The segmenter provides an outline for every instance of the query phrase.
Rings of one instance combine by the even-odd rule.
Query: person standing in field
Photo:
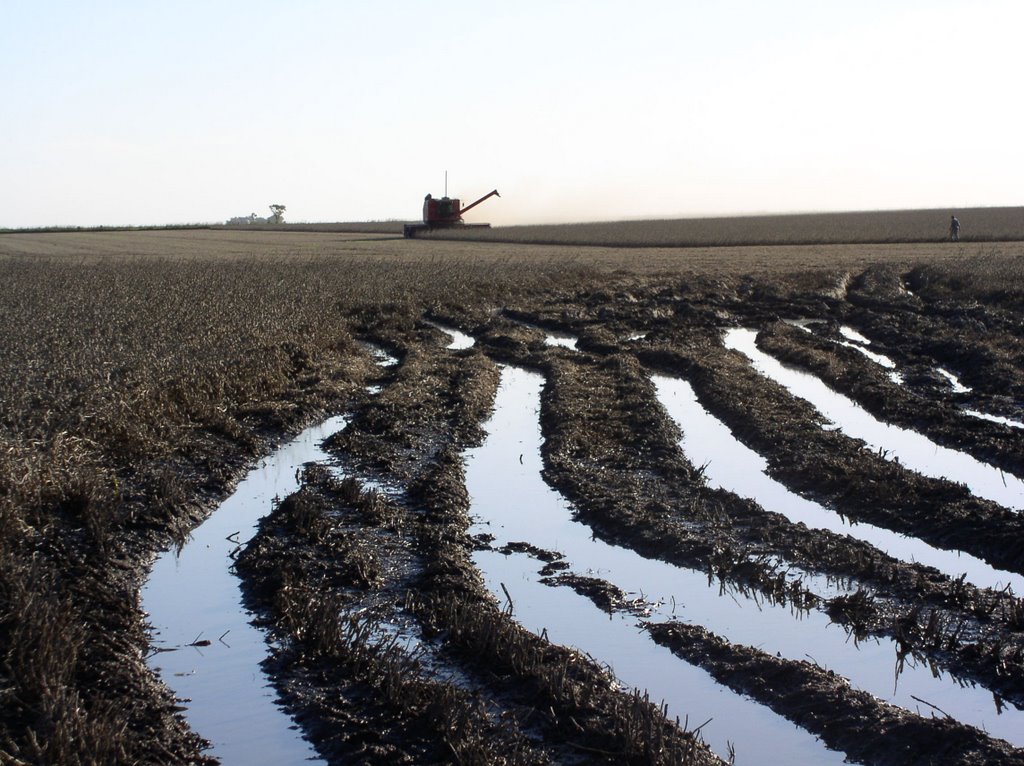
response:
[[[955,215],[951,215],[949,232],[950,240],[955,242],[959,240],[960,224]]]

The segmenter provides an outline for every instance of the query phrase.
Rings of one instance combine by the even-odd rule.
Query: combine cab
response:
[[[423,209],[423,224],[405,224],[403,233],[406,238],[413,238],[420,232],[446,228],[477,228],[490,227],[489,223],[467,224],[462,219],[463,214],[493,196],[500,196],[497,190],[494,190],[479,199],[463,208],[459,199],[455,198],[443,197],[437,200],[428,194],[424,200]]]

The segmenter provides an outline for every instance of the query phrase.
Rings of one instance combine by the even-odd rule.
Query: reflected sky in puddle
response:
[[[830,389],[818,378],[786,366],[756,347],[756,330],[735,328],[726,331],[723,339],[726,347],[744,353],[760,373],[783,385],[795,395],[808,401],[847,435],[864,440],[870,448],[890,460],[897,460],[906,467],[925,475],[963,483],[976,495],[1015,509],[1024,508],[1024,480],[983,463],[966,454],[937,445],[923,435],[879,421],[848,398]]]
[[[377,364],[382,367],[392,367],[399,364],[399,359],[394,356],[378,344],[367,341],[360,341]]]
[[[264,460],[241,481],[234,492],[195,531],[179,556],[172,550],[158,557],[142,593],[143,606],[155,631],[153,643],[156,648],[177,650],[157,652],[148,661],[178,698],[188,699],[186,715],[191,727],[214,744],[209,753],[228,763],[265,764],[321,762],[312,747],[302,739],[290,717],[275,703],[276,695],[259,665],[268,653],[265,635],[250,624],[251,614],[242,607],[238,579],[230,570],[232,552],[255,534],[259,519],[271,511],[275,498],[282,498],[298,489],[297,473],[303,464],[328,458],[318,445],[329,435],[344,428],[346,420],[338,416],[305,431]],[[208,647],[185,646],[198,638],[212,641]]]
[[[541,332],[545,334],[545,345],[553,347],[563,347],[574,351],[578,350],[577,345],[578,340],[576,336],[566,333],[554,331],[544,328],[532,323],[520,320],[512,320],[525,327]]]
[[[736,745],[737,765],[764,763],[763,754],[771,751],[776,762],[790,764],[843,764],[843,755],[828,750],[813,737],[772,712],[719,684],[705,671],[673,656],[671,651],[652,642],[629,615],[603,613],[586,598],[565,587],[551,587],[541,584],[537,575],[538,561],[518,552],[507,556],[493,550],[474,553],[474,563],[483,571],[486,586],[504,602],[503,583],[512,595],[515,619],[537,635],[545,631],[552,642],[577,648],[606,666],[629,688],[647,689],[653,703],[667,702],[669,716],[677,716],[692,729],[712,718],[702,730],[703,739],[721,756],[727,756],[729,741]]]
[[[692,464],[702,467],[709,486],[721,488],[754,500],[767,510],[780,513],[793,521],[861,539],[899,559],[919,562],[936,568],[954,578],[965,572],[969,581],[979,586],[998,588],[1011,584],[1015,593],[1024,593],[1024,576],[997,570],[974,556],[935,548],[922,541],[865,523],[851,524],[835,513],[790,491],[766,474],[767,460],[735,439],[727,426],[709,413],[700,405],[692,386],[682,379],[656,375],[652,377],[660,401],[683,432],[681,447]]]
[[[889,357],[872,351],[860,345],[850,342],[840,342],[840,345],[857,350],[859,352],[881,366],[891,370],[895,368],[895,363]]]
[[[859,344],[868,345],[872,342],[868,338],[851,327],[846,325],[841,325],[839,329],[841,334],[850,340]]]
[[[969,393],[971,389],[961,383],[958,377],[946,369],[940,367],[935,370],[949,381],[951,387],[954,393]]]
[[[839,345],[856,350],[867,358],[885,368],[890,370],[889,377],[893,382],[902,385],[903,381],[902,375],[895,371],[896,364],[893,360],[882,354],[872,351],[865,347],[871,342],[864,336],[847,326],[840,326],[840,333],[850,340],[844,341],[835,341]],[[815,322],[812,320],[783,320],[788,324],[799,328],[811,334],[815,332],[808,326]]]
[[[1001,416],[993,415],[972,409],[965,408],[961,410],[965,415],[1017,428],[1024,428],[1024,423]],[[956,375],[943,368],[936,368],[937,372],[949,380],[953,393],[969,393],[973,390],[962,383]],[[840,327],[840,331],[843,335],[859,344],[869,345],[872,341],[852,328],[844,325]],[[891,369],[896,366],[888,357],[872,352],[859,346],[852,346],[883,366]],[[891,372],[890,377],[894,382],[900,385],[904,383],[903,376],[896,372]]]
[[[548,330],[545,340],[545,344],[549,346],[561,347],[569,349],[574,351],[577,350],[577,340],[574,336],[558,333],[553,333]]]
[[[475,344],[475,339],[471,336],[453,327],[448,326],[432,320],[424,319],[423,321],[427,324],[450,336],[453,340],[445,347],[450,350],[462,350],[470,348]]]
[[[655,702],[667,701],[670,716],[688,717],[693,726],[714,715],[716,719],[703,730],[705,738],[719,754],[727,754],[727,738],[737,743],[741,763],[754,763],[742,755],[756,753],[769,741],[784,763],[842,763],[842,757],[828,751],[810,735],[766,709],[714,683],[706,673],[672,656],[668,650],[656,645],[636,623],[636,618],[604,613],[589,600],[564,587],[552,588],[539,583],[540,562],[524,554],[505,555],[494,551],[478,551],[473,556],[492,592],[502,603],[506,600],[500,584],[504,582],[513,600],[515,617],[527,628],[539,634],[546,629],[551,640],[581,649],[611,667],[623,684],[648,691]],[[495,534],[498,546],[510,541],[525,541],[566,555],[577,573],[605,578],[632,593],[657,602],[660,598],[669,612],[673,592],[678,591],[679,619],[683,619],[683,593],[694,590],[694,605],[719,601],[704,575],[645,560],[631,552],[591,538],[589,528],[572,521],[566,501],[541,480],[539,416],[540,375],[513,367],[503,367],[494,415],[485,427],[490,435],[483,446],[466,452],[466,482],[472,499],[473,533]],[[679,573],[686,584],[664,582],[664,578],[675,579]],[[736,720],[751,721],[750,727],[736,727]],[[644,589],[645,574],[652,579]]]
[[[925,699],[963,720],[1024,744],[1024,726],[1017,710],[997,715],[989,691],[961,687],[948,678],[937,678],[925,667],[907,668],[894,692],[895,647],[888,641],[868,641],[856,646],[820,611],[796,616],[788,607],[767,604],[732,591],[721,596],[718,585],[709,585],[706,575],[653,560],[593,538],[589,528],[572,520],[568,502],[541,480],[539,405],[542,376],[517,368],[504,366],[493,418],[485,426],[490,435],[483,446],[466,452],[466,478],[475,521],[472,532],[494,534],[496,547],[521,540],[564,555],[575,573],[607,579],[632,596],[640,596],[657,605],[651,620],[676,619],[697,623],[731,640],[799,661],[812,656],[816,662],[851,679],[854,685],[911,710],[918,708],[913,696]],[[505,575],[487,569],[505,556],[487,551],[474,556],[500,602],[506,598],[497,583],[506,583],[520,618],[529,613],[531,630],[546,629],[561,642],[578,647],[615,668],[624,684],[648,690],[653,699],[668,701],[670,714],[705,720],[702,694],[668,681],[670,664],[683,662],[654,650],[652,641],[626,617],[609,618],[588,600],[560,593],[567,589],[533,586],[541,563],[524,558]],[[741,752],[762,753],[764,747],[782,748],[779,763],[821,763],[831,756],[813,738],[771,713],[770,734],[749,735],[734,722],[746,719],[749,702],[724,690],[717,692],[723,704],[737,705],[706,730],[706,739],[722,754],[725,738],[735,738]],[[608,622],[621,621],[613,646],[599,647],[600,633],[587,623],[594,618],[591,610]],[[800,754],[818,748],[809,760]]]
[[[988,414],[973,410],[965,409],[964,412],[974,417],[987,420],[1020,429],[1024,429],[1024,422],[1019,421],[1000,416]]]
[[[896,365],[889,357],[872,351],[860,345],[851,342],[839,341],[839,345],[854,349],[875,363],[889,370],[889,378],[898,385],[902,385],[904,381],[903,376],[895,370]]]

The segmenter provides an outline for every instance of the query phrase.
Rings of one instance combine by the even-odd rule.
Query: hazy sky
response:
[[[514,3],[450,2],[200,2],[0,0],[0,63],[5,85],[0,102],[0,227],[215,222],[285,204],[287,221],[418,219],[424,194],[442,195],[447,169],[450,194],[468,203],[496,187],[502,193],[466,217],[498,224],[787,211],[1019,205],[1024,174],[1023,3],[1017,0],[704,1],[520,0]]]

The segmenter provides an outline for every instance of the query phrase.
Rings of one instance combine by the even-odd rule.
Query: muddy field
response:
[[[342,233],[136,232],[0,236],[3,307],[0,566],[0,761],[7,763],[212,763],[203,730],[158,674],[138,595],[157,552],[183,545],[253,463],[306,425],[340,414],[347,424],[323,445],[334,460],[302,470],[300,490],[277,501],[255,535],[231,553],[246,606],[269,639],[263,671],[300,732],[327,763],[778,763],[777,742],[743,739],[743,718],[709,724],[698,694],[679,705],[615,677],[620,665],[554,641],[554,625],[532,625],[517,585],[481,569],[489,558],[531,562],[541,586],[625,625],[634,640],[708,676],[712,685],[805,740],[811,763],[830,757],[868,764],[1024,763],[1024,603],[1006,582],[1024,574],[1024,501],[996,494],[1024,475],[1024,254],[1021,243],[840,245],[632,249],[411,241]],[[539,374],[539,404],[513,417],[540,427],[539,473],[591,539],[673,572],[697,573],[702,592],[673,592],[672,602],[619,585],[610,568],[583,568],[565,549],[481,527],[473,455],[496,434],[491,417],[513,369]],[[827,420],[814,406],[762,372],[730,341],[738,330],[752,330],[758,350],[825,383],[864,412],[1004,472],[1001,489],[922,472]],[[726,427],[738,446],[762,456],[772,482],[850,525],[841,532],[793,520],[786,511],[711,479],[716,466],[690,458],[702,432],[666,408],[663,381],[686,381],[703,410]],[[921,693],[891,699],[816,654],[829,641],[843,652],[879,651],[887,686],[919,672],[945,686],[952,705],[981,696],[989,707],[977,715]],[[960,551],[996,573],[990,585],[883,550],[857,533],[870,525],[940,551]],[[687,605],[707,596],[777,618],[794,643],[753,640],[757,621],[735,626]],[[500,501],[514,518],[532,502],[513,488]],[[525,449],[493,471],[512,474],[529,458]],[[460,349],[448,347],[456,331],[470,338]]]

